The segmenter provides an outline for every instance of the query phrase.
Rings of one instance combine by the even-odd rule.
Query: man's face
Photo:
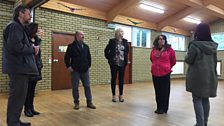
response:
[[[76,36],[77,41],[82,42],[84,41],[84,33],[83,32],[79,32]]]
[[[31,20],[32,16],[31,15],[30,10],[26,9],[24,13],[20,12],[20,15],[19,15],[21,18],[24,24],[29,24]]]

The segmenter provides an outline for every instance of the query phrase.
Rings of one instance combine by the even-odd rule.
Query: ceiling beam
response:
[[[206,6],[207,11],[211,14],[221,18],[224,19],[224,10],[216,6],[209,4],[211,5]]]
[[[202,8],[206,10],[212,15],[216,16],[220,18],[224,19],[224,10],[214,5],[211,4],[215,2],[219,0],[172,0],[172,1],[180,3],[187,5],[191,7],[198,7],[198,11],[199,10]]]
[[[22,4],[23,2],[26,6],[27,5],[31,4],[32,0],[22,0]]]
[[[170,16],[171,17],[166,18],[163,20],[157,23],[157,30],[159,31],[164,27],[169,25],[185,17],[194,12],[198,10],[198,8],[196,7],[188,7],[186,8],[181,11],[177,12],[177,13]]]
[[[173,2],[180,3],[184,4],[191,7],[199,7],[203,6],[203,2],[200,0],[172,0]]]
[[[115,17],[121,13],[123,11],[128,9],[126,8],[128,8],[135,5],[135,4],[139,3],[140,0],[121,0],[123,1],[117,4],[119,5],[117,5],[110,10],[107,14],[107,22],[109,22],[113,21]]]
[[[203,4],[206,6],[210,4],[214,3],[219,0],[203,0]]]

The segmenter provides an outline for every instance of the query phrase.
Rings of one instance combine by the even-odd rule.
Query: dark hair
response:
[[[75,41],[77,41],[77,37],[76,37],[79,33],[79,31],[76,31],[75,34],[74,38],[75,36]]]
[[[210,29],[208,24],[204,23],[199,23],[201,24],[197,25],[194,36],[194,39],[198,41],[213,41],[211,37],[211,34]]]
[[[158,35],[155,39],[153,43],[154,47],[157,49],[159,49],[159,45],[158,40],[159,42],[159,37],[162,36],[162,37],[165,41],[165,45],[164,43],[165,48],[172,47],[170,46],[172,45],[168,44],[167,39],[168,38],[164,35]]]
[[[22,12],[23,13],[27,10],[28,10],[30,9],[23,5],[19,5],[15,7],[13,14],[13,20],[19,22],[18,17],[19,17],[19,13]]]
[[[33,37],[35,37],[37,32],[38,32],[38,24],[36,23],[31,23],[27,25],[26,24],[25,28],[28,35],[28,36]]]

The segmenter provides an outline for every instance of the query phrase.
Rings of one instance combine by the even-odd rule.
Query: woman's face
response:
[[[163,37],[164,36],[159,36],[159,40],[158,41],[159,47],[163,47],[165,45],[165,41]]]
[[[124,32],[123,31],[119,31],[117,34],[117,38],[123,38]]]

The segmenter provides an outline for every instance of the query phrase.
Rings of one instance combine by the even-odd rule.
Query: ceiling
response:
[[[220,19],[224,19],[224,0],[50,0],[41,6],[42,7],[57,10],[69,13],[73,13],[76,14],[100,19],[105,20],[108,22],[115,22],[130,25],[136,25],[126,19],[130,19],[135,22],[140,22],[140,24],[136,24],[137,26],[142,27],[149,28],[157,30],[169,29],[170,28],[174,31],[178,30],[182,31],[189,32],[195,28],[196,24],[189,23],[183,20],[184,17],[189,16],[198,18],[207,23],[211,23]],[[144,1],[147,2],[152,2],[160,5],[165,8],[165,13],[161,14],[141,9],[139,6],[139,4]],[[75,9],[73,12],[71,8]]]

